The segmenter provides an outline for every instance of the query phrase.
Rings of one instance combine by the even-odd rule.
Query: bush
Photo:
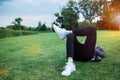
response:
[[[21,31],[17,30],[5,29],[0,29],[0,38],[12,37],[17,36],[27,35],[36,34],[39,32],[35,31]]]

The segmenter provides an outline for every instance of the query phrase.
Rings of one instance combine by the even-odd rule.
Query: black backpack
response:
[[[92,58],[92,60],[89,61],[94,62],[100,61],[107,56],[106,55],[106,54],[104,50],[101,46],[96,45],[95,48],[95,53],[94,58]]]

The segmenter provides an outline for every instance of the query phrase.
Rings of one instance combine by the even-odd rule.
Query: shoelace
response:
[[[67,63],[66,64],[63,68],[66,70],[70,69],[70,65],[71,64]]]

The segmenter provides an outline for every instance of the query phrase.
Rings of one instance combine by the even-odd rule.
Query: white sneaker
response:
[[[74,63],[68,62],[67,61],[65,68],[64,72],[63,70],[61,74],[63,76],[67,76],[72,75],[70,74],[76,70],[75,65]]]
[[[66,36],[66,29],[63,28],[63,29],[55,25],[53,25],[53,28],[55,32],[56,32],[60,39],[64,39]]]

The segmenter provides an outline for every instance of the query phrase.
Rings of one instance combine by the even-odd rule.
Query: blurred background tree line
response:
[[[79,1],[72,0],[68,0],[68,1],[65,6],[63,6],[60,10],[60,12],[57,12],[53,15],[55,15],[56,19],[53,23],[63,28],[70,29],[76,29],[81,27],[90,26],[95,26],[97,29],[102,30],[120,30],[120,1],[118,0],[77,0]],[[39,21],[37,26],[33,26],[31,27],[24,25],[20,24],[24,21],[21,17],[18,17],[14,19],[15,20],[10,23],[12,24],[5,27],[0,27],[0,38],[8,37],[13,36],[29,35],[34,34],[41,32],[48,32],[52,31],[52,23],[51,26],[46,26],[46,24],[45,23],[41,23],[41,21]],[[82,21],[80,20],[83,19]]]
[[[15,19],[13,22],[10,22],[14,25],[10,25],[5,28],[11,29],[18,30],[22,31],[21,30],[36,31],[41,32],[45,31],[49,31],[51,29],[47,27],[45,23],[43,24],[42,25],[41,21],[39,21],[37,26],[35,27],[30,27],[23,25],[21,25],[21,22],[24,20],[20,17],[16,18]],[[0,27],[3,28],[4,30],[4,27]]]
[[[97,29],[102,30],[120,30],[120,1],[118,0],[78,0],[78,2],[77,2],[73,0],[68,0],[68,1],[65,6],[60,9],[60,12],[56,12],[54,15],[56,16],[56,20],[52,23],[55,24],[63,28],[70,29],[74,29],[86,26],[95,26]],[[52,25],[48,27],[45,23],[43,24],[39,21],[37,26],[35,27],[29,27],[21,24],[22,21],[25,21],[20,17],[16,18],[15,18],[13,22],[10,23],[12,24],[6,27],[0,27],[0,29],[6,29],[19,30],[20,32],[24,30],[29,31],[34,31],[41,32],[48,31],[52,31],[51,27]],[[80,19],[85,19],[81,21],[80,20]]]
[[[60,12],[58,12],[54,14],[57,18],[53,23],[54,24],[59,25],[61,27],[68,29],[74,29],[86,26],[94,26],[98,29],[103,30],[120,30],[120,0],[80,0],[77,2],[73,0],[69,0],[66,6],[63,7]],[[83,21],[79,21],[81,17],[85,19]],[[80,16],[81,15],[83,16]]]
[[[48,32],[52,31],[51,28],[47,27],[45,23],[43,24],[42,25],[41,21],[39,21],[37,26],[35,27],[29,27],[21,24],[21,22],[24,20],[20,17],[16,18],[15,19],[13,22],[10,23],[13,24],[5,27],[0,27],[0,38],[12,37],[17,36],[29,35],[36,34],[40,32]]]

